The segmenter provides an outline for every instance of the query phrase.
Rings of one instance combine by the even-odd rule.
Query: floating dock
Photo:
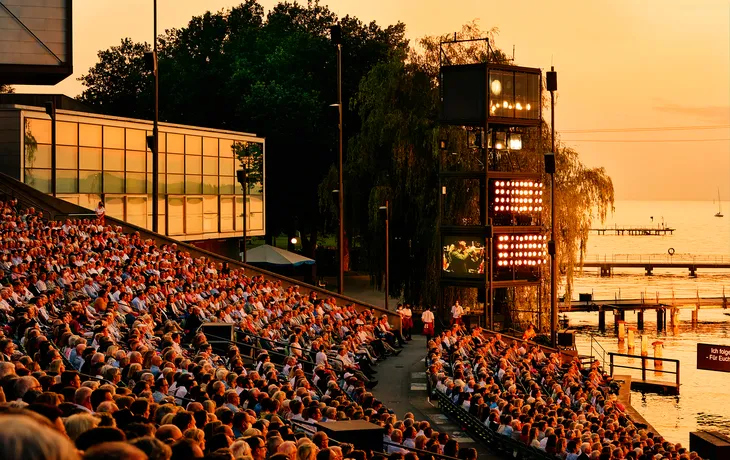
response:
[[[630,236],[660,236],[673,235],[673,232],[677,229],[664,226],[652,227],[617,226],[614,227],[596,228],[590,229],[590,232],[594,232],[599,235],[612,235],[621,236],[625,235]]]

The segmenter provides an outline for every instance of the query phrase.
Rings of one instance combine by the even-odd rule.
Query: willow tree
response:
[[[396,250],[391,252],[391,293],[403,293],[407,302],[434,305],[438,298],[438,279],[440,274],[441,242],[437,240],[438,198],[439,138],[448,137],[454,143],[448,148],[460,154],[446,161],[460,161],[462,167],[472,167],[480,158],[480,153],[469,148],[465,138],[469,133],[466,128],[438,125],[438,75],[442,48],[440,43],[452,39],[453,34],[419,39],[419,46],[374,67],[361,82],[353,102],[362,122],[358,133],[349,144],[346,183],[348,205],[370,261],[370,273],[374,281],[382,279],[384,244],[377,208],[388,198],[392,211],[390,225]],[[587,168],[581,163],[577,152],[559,143],[556,154],[557,244],[563,290],[569,298],[572,290],[573,275],[583,259],[591,220],[597,217],[603,219],[613,206],[613,184],[602,168]],[[523,135],[523,150],[500,155],[499,170],[539,173],[544,170],[543,153],[550,150],[549,128],[544,123],[541,128]],[[445,61],[453,65],[487,61],[505,63],[511,62],[500,49],[488,49],[484,40],[443,47]],[[473,223],[479,215],[479,200],[469,196],[469,184],[462,180],[461,188],[448,192],[465,198],[453,206],[443,218]],[[521,287],[511,291],[512,311],[535,310],[537,305],[549,303],[549,289],[534,287]],[[457,38],[462,39],[489,37],[492,44],[498,29],[483,32],[475,22],[463,27]],[[549,286],[549,267],[545,266],[542,286]],[[534,321],[513,313],[511,322]],[[551,224],[548,212],[543,220],[546,232]],[[544,177],[548,196],[550,182]]]

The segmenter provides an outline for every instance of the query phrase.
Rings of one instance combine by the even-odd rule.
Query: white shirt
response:
[[[463,309],[459,304],[452,306],[451,313],[453,318],[457,319],[460,318],[463,313]]]
[[[429,310],[425,310],[422,314],[421,318],[423,323],[430,323],[434,322],[434,313]]]

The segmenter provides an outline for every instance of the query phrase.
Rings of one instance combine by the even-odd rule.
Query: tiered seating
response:
[[[671,444],[654,433],[647,432],[646,427],[633,422],[617,398],[618,386],[595,364],[585,370],[576,359],[570,359],[554,350],[546,350],[530,342],[485,333],[478,328],[469,333],[457,325],[430,341],[427,361],[430,393],[438,402],[442,411],[474,436],[506,455],[527,459],[566,458],[612,459],[617,458],[649,459],[660,458],[698,459],[679,444]]]
[[[101,441],[140,438],[137,448],[149,449],[155,438],[172,445],[173,458],[189,458],[201,450],[213,457],[217,454],[262,460],[257,450],[261,442],[296,440],[289,421],[309,422],[360,419],[397,429],[418,426],[421,431],[429,427],[408,417],[399,421],[367,389],[375,385],[376,362],[398,353],[406,341],[382,318],[370,311],[359,312],[296,286],[285,287],[278,281],[192,255],[174,244],[157,246],[152,240],[100,221],[70,219],[59,222],[45,220],[36,212],[11,201],[0,203],[0,268],[3,272],[0,300],[0,319],[5,327],[0,367],[1,411],[42,416],[16,423],[49,435],[26,440],[27,452],[38,447],[39,439],[48,440],[59,453],[68,451],[69,438],[50,432],[62,419],[76,447],[94,453],[93,444],[108,457],[118,450],[131,449],[131,444],[111,446]],[[204,335],[195,332],[205,322],[225,322],[237,328],[237,339],[226,352],[215,354]],[[437,454],[442,450],[436,432],[419,444]],[[320,444],[319,448],[335,457],[339,454]],[[275,447],[266,454],[272,458],[279,451]],[[5,435],[21,438],[11,429]],[[362,460],[356,451],[350,458]]]

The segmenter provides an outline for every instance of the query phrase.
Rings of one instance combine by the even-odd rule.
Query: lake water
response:
[[[646,311],[644,332],[651,343],[658,340],[664,342],[663,357],[681,360],[681,395],[674,397],[632,392],[632,404],[665,438],[688,446],[689,432],[699,429],[717,429],[730,435],[730,374],[696,369],[696,346],[698,342],[725,345],[730,345],[730,310],[706,308],[700,311],[697,327],[691,326],[691,309],[681,310],[679,328],[658,333],[654,311]],[[616,211],[603,224],[596,222],[593,227],[647,226],[676,228],[671,236],[601,236],[592,234],[588,243],[586,260],[609,258],[616,255],[665,254],[672,247],[676,257],[698,256],[730,258],[730,202],[722,202],[723,218],[714,217],[719,205],[712,202],[668,202],[622,201],[616,203]],[[579,293],[593,293],[595,299],[632,299],[657,296],[683,298],[699,296],[708,297],[730,295],[730,270],[698,270],[696,278],[689,278],[687,269],[654,269],[654,276],[645,276],[643,268],[615,270],[612,277],[599,277],[598,268],[586,270],[574,280],[573,296],[576,300]],[[606,315],[606,333],[598,332],[598,313],[572,313],[568,315],[571,328],[577,329],[577,345],[580,353],[589,355],[591,334],[608,351],[619,351],[611,312]],[[636,325],[636,313],[626,313],[628,326]],[[649,379],[672,380],[673,376],[665,374],[660,376],[648,375]],[[621,368],[617,373],[640,375]],[[637,334],[635,353],[639,353],[639,339]],[[673,366],[665,364],[665,370],[673,370]]]

